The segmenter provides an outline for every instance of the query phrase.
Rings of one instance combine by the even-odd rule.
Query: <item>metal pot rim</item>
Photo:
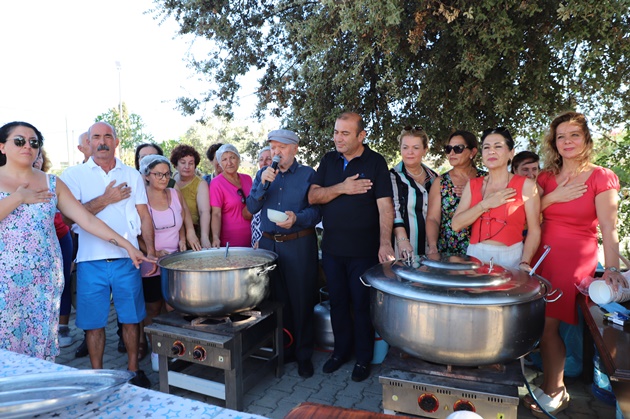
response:
[[[178,252],[166,255],[158,259],[157,264],[160,268],[180,272],[207,272],[226,271],[242,269],[249,269],[259,267],[272,263],[278,258],[277,254],[271,251],[263,249],[256,249],[245,247],[230,247],[229,254],[249,254],[255,252],[254,256],[261,256],[269,259],[264,262],[247,266],[235,268],[219,268],[211,270],[201,270],[173,268],[168,265],[181,260],[192,260],[207,257],[225,257],[225,248],[205,249],[198,251],[189,250],[182,252]]]
[[[454,270],[448,270],[432,267],[421,266],[418,270],[418,275],[423,280],[411,280],[400,275],[400,270],[395,269],[403,261],[394,261],[381,263],[367,270],[362,276],[364,283],[384,293],[411,300],[456,305],[508,305],[525,303],[547,296],[551,290],[551,285],[547,280],[537,275],[530,275],[522,271],[506,269],[494,264],[495,272],[487,273],[488,266],[480,262],[477,270],[464,269]],[[484,278],[479,280],[479,272],[483,272]],[[491,281],[494,275],[497,281]],[[442,284],[440,278],[445,278]],[[444,275],[447,270],[449,275]]]

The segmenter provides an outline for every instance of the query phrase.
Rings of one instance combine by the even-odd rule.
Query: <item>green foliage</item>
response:
[[[607,167],[614,171],[618,176],[620,181],[621,189],[619,196],[618,223],[618,233],[621,240],[627,239],[630,235],[630,131],[625,131],[625,133],[610,137],[606,136],[599,141],[597,145],[597,155],[595,163],[602,166]],[[626,254],[630,253],[628,248],[624,250]],[[626,244],[629,241],[625,240]]]
[[[207,56],[192,62],[193,67],[208,79],[212,89],[196,98],[180,98],[179,105],[183,112],[192,113],[205,103],[213,103],[215,114],[231,118],[243,76],[256,69],[263,72],[257,93],[259,118],[267,113],[282,118],[284,127],[298,132],[306,149],[305,160],[312,164],[333,147],[330,141],[335,118],[343,110],[357,110],[367,120],[369,144],[391,159],[396,149],[395,138],[403,125],[424,125],[430,137],[442,142],[454,128],[479,132],[490,126],[503,125],[533,142],[558,111],[577,108],[592,115],[591,122],[603,127],[617,123],[630,115],[630,102],[622,100],[627,94],[630,48],[629,0],[604,1],[596,0],[357,0],[238,0],[155,0],[157,16],[176,18],[182,34],[192,34],[213,40],[215,46]]]
[[[255,174],[257,168],[252,162],[256,161],[258,151],[266,144],[266,134],[269,130],[262,126],[249,127],[232,123],[223,118],[214,117],[203,123],[199,123],[189,128],[186,133],[177,140],[170,140],[160,143],[166,156],[170,156],[171,151],[179,144],[186,144],[191,146],[199,152],[201,159],[198,169],[203,174],[210,173],[214,170],[206,157],[206,151],[210,145],[217,143],[227,143],[235,145],[241,155],[241,164],[239,172],[251,174]]]
[[[134,113],[129,114],[127,110],[126,104],[122,103],[122,116],[118,108],[112,108],[105,113],[99,115],[95,118],[95,122],[103,121],[108,123],[115,128],[117,136],[120,141],[119,148],[120,157],[123,162],[133,167],[134,165],[134,155],[135,147],[140,144],[153,141],[153,136],[143,131],[145,127],[141,117]]]

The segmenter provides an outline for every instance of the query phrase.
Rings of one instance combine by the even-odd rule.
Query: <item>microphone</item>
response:
[[[282,158],[278,155],[275,155],[273,158],[272,162],[271,167],[274,171],[277,170],[279,162],[281,159]],[[271,182],[268,182],[263,185],[263,190],[268,190],[269,186],[270,186]]]

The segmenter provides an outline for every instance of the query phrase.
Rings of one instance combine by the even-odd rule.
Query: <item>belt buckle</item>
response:
[[[280,239],[285,235],[281,234],[274,234],[273,237],[274,241],[277,242],[282,242],[284,241]]]

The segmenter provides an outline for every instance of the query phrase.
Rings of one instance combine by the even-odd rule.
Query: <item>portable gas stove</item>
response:
[[[430,418],[445,418],[455,411],[465,410],[475,412],[486,419],[516,419],[519,401],[518,387],[524,384],[518,361],[486,367],[457,367],[430,363],[410,356],[392,347],[383,363],[384,375],[378,378],[383,387],[383,401],[384,413],[390,414],[401,413]]]
[[[145,332],[152,337],[153,351],[159,355],[159,370],[160,392],[169,393],[169,385],[224,400],[227,408],[243,411],[243,394],[269,372],[275,370],[276,377],[281,377],[283,373],[283,346],[282,309],[279,303],[265,302],[255,309],[220,318],[195,317],[175,311],[155,317],[152,325],[145,327]]]

